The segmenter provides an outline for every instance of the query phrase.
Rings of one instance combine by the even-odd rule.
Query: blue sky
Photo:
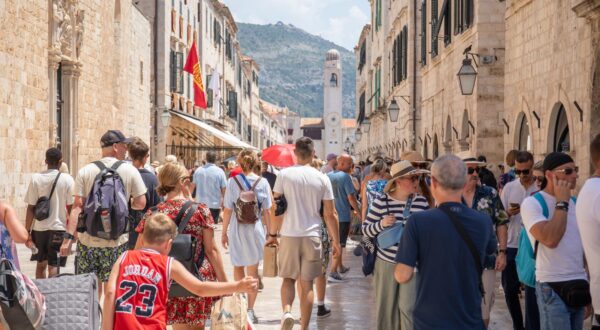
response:
[[[245,23],[264,24],[274,23],[281,21],[287,24],[292,24],[312,34],[318,35],[350,50],[355,46],[363,26],[370,21],[369,0],[222,0],[230,9],[236,21]]]

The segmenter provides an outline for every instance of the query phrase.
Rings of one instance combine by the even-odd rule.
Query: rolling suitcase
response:
[[[98,330],[100,327],[101,315],[101,311],[98,298],[98,281],[96,275],[92,273],[75,275],[71,274],[60,274],[55,277],[33,281],[44,295],[46,300],[46,313],[43,328],[45,330]]]

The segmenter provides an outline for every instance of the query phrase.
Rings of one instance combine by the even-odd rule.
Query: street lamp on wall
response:
[[[361,137],[362,137],[362,133],[359,127],[355,132],[354,134],[356,141],[360,141]]]
[[[469,58],[467,53],[465,59],[463,59],[463,63],[457,75],[458,77],[462,95],[472,95],[473,93],[477,75],[477,71],[475,69],[472,64],[472,60]]]
[[[168,109],[165,109],[161,114],[160,116],[161,122],[164,128],[165,128],[169,127],[171,118],[172,117]]]
[[[388,110],[389,117],[391,122],[396,122],[398,121],[400,108],[396,100],[394,99],[392,99],[392,100],[387,110]]]
[[[369,133],[370,129],[370,125],[371,125],[370,121],[367,119],[366,119],[362,122],[363,128],[364,126],[364,131],[365,133]]]

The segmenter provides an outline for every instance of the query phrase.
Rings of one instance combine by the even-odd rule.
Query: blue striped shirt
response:
[[[396,217],[396,222],[407,222],[403,215],[406,205],[406,201],[398,201],[384,194],[373,201],[362,228],[363,234],[368,237],[375,239],[377,235],[385,229],[381,224],[381,220],[388,214],[392,214]],[[377,257],[388,262],[393,263],[398,250],[398,244],[385,249],[383,249],[377,246]],[[411,214],[417,212],[427,210],[429,206],[425,197],[417,194],[413,199],[410,211]]]

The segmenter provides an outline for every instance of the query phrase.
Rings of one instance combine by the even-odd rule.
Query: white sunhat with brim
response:
[[[401,178],[407,176],[423,174],[429,174],[430,171],[422,169],[418,169],[412,166],[412,165],[409,161],[403,160],[392,165],[390,170],[392,178],[389,180],[384,188],[384,192],[387,193],[391,192],[394,185],[396,179]]]
[[[488,164],[485,162],[478,161],[476,156],[475,156],[467,151],[459,152],[459,153],[455,155],[460,158],[467,165],[476,165],[480,167],[484,167]]]

